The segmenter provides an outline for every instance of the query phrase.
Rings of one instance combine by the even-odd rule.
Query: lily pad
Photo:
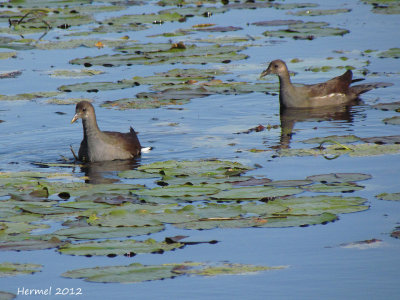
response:
[[[70,78],[79,78],[97,75],[105,73],[103,71],[88,69],[79,69],[77,70],[56,70],[52,71],[50,75],[53,77]]]
[[[202,230],[220,228],[248,228],[252,227],[261,228],[265,228],[269,227],[271,228],[307,226],[312,225],[329,223],[337,220],[339,218],[334,214],[328,213],[324,213],[320,215],[305,216],[299,215],[288,215],[264,217],[237,218],[214,220],[203,220],[177,224],[173,225],[178,228]]]
[[[132,255],[142,253],[155,253],[174,250],[185,246],[181,243],[174,243],[168,244],[165,242],[158,242],[152,239],[148,239],[143,241],[138,241],[130,239],[121,241],[113,240],[107,240],[96,242],[86,242],[75,244],[69,243],[58,248],[58,251],[63,254],[74,255],[97,256],[107,256],[128,255]]]
[[[373,156],[377,155],[396,154],[400,152],[400,145],[396,144],[392,145],[383,145],[368,143],[361,144],[349,145],[345,147],[339,146],[335,144],[327,147],[324,149],[280,149],[279,155],[283,157],[288,156],[317,156],[321,155],[329,159],[333,159],[338,157],[341,155],[348,155],[352,157]]]
[[[364,189],[364,187],[356,184],[355,183],[351,183],[345,182],[347,183],[342,183],[322,184],[316,184],[304,187],[303,188],[304,190],[312,192],[321,193],[348,193]]]
[[[17,55],[17,53],[15,52],[0,52],[0,60],[5,59],[11,58],[15,58]]]
[[[303,140],[302,143],[311,144],[319,144],[323,143],[329,144],[342,143],[340,144],[347,143],[351,143],[355,142],[360,141],[360,138],[354,135],[346,135],[342,136],[334,135],[330,135],[332,136],[309,138],[311,139]]]
[[[400,58],[400,48],[391,48],[388,50],[377,53],[378,57],[383,58],[396,58],[396,59]],[[400,5],[399,8],[400,10]],[[400,14],[400,11],[399,12]]]
[[[17,296],[17,295],[12,293],[1,291],[0,292],[0,299],[5,300],[11,300],[16,298]]]
[[[400,111],[400,101],[396,101],[398,102],[382,103],[380,103],[372,106],[373,108],[382,110],[383,111]]]
[[[53,235],[81,240],[88,240],[105,238],[113,238],[130,237],[150,234],[162,231],[165,227],[162,225],[153,226],[131,227],[116,227],[94,226],[83,226],[61,229],[57,231],[53,232]]]
[[[222,63],[229,60],[230,61],[246,59],[248,56],[244,54],[237,53],[247,47],[243,46],[232,46],[230,45],[222,46],[217,45],[205,46],[188,45],[183,49],[174,48],[172,44],[169,49],[156,49],[161,47],[155,43],[152,51],[140,51],[139,54],[124,54],[104,55],[92,57],[78,58],[70,61],[71,64],[90,65],[100,65],[108,67],[125,65],[146,64],[174,64],[176,63],[191,64]],[[128,51],[128,48],[124,48],[119,50]]]
[[[375,196],[377,197],[377,198],[382,200],[399,201],[400,201],[400,193],[382,193]]]
[[[4,263],[0,263],[0,277],[14,276],[19,275],[33,274],[37,272],[41,272],[41,270],[43,266],[38,264],[26,264],[16,263],[2,262]]]
[[[328,15],[332,15],[350,12],[352,10],[350,9],[306,9],[308,10],[303,10],[295,12],[289,12],[289,14],[299,16],[317,16]]]
[[[7,101],[20,100],[31,100],[44,98],[48,98],[57,96],[61,94],[60,92],[37,92],[33,93],[25,93],[13,95],[0,95],[0,101],[3,100]]]
[[[311,180],[315,182],[320,182],[326,184],[330,184],[345,183],[354,182],[371,179],[373,177],[372,176],[368,174],[356,173],[331,173],[329,174],[325,174],[310,176],[306,179]]]
[[[109,282],[130,283],[154,280],[161,280],[186,275],[212,276],[223,275],[237,275],[253,273],[270,270],[277,270],[287,268],[283,266],[273,267],[251,265],[223,263],[221,264],[216,264],[189,262],[183,263],[174,263],[158,265],[143,265],[139,263],[135,263],[125,266],[113,266],[89,268],[74,270],[63,273],[63,277],[84,279],[91,282]]]
[[[342,36],[350,32],[346,29],[330,27],[329,28],[329,24],[325,22],[307,22],[305,23],[293,24],[289,26],[286,30],[282,30],[266,31],[262,34],[268,37],[274,37],[300,39],[307,39],[311,40],[318,37],[322,37],[339,35]]]
[[[383,121],[385,124],[396,125],[400,125],[400,116],[394,116],[392,117],[383,119]]]
[[[239,200],[260,200],[266,198],[270,198],[286,196],[297,194],[302,192],[302,190],[296,187],[284,188],[277,188],[268,186],[256,187],[245,187],[235,188],[225,191],[221,191],[218,193],[211,196],[212,199],[218,200],[222,201],[222,200],[226,201]]]
[[[4,242],[0,242],[0,251],[28,251],[48,249],[55,248],[60,246],[64,243],[62,241],[55,237],[51,238],[47,240],[41,239],[36,239],[16,241]]]

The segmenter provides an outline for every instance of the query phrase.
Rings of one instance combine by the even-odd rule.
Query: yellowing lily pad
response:
[[[40,272],[43,266],[38,264],[26,264],[16,263],[2,262],[4,263],[0,263],[0,277],[4,277],[11,276],[20,275],[33,274],[37,272]]]

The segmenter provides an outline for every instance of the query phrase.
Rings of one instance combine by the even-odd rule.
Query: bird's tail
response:
[[[384,88],[394,85],[391,83],[377,82],[375,83],[361,84],[359,85],[351,86],[351,91],[356,94],[358,95],[369,91],[373,89],[380,88]]]

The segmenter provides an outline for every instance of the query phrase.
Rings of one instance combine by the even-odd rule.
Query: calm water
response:
[[[141,86],[130,89],[102,92],[96,94],[74,93],[70,97],[89,97],[94,100],[100,127],[105,130],[126,131],[131,124],[138,132],[143,146],[153,146],[154,150],[142,156],[140,163],[177,159],[219,158],[239,161],[249,165],[258,164],[262,166],[248,174],[260,175],[273,179],[302,179],[310,175],[337,172],[357,172],[371,174],[373,179],[361,183],[366,187],[355,195],[367,198],[371,208],[365,212],[341,215],[339,222],[303,228],[190,230],[179,230],[168,226],[166,231],[151,235],[156,239],[177,235],[189,235],[191,240],[219,240],[218,244],[193,246],[160,255],[144,254],[129,258],[91,258],[60,255],[53,250],[24,252],[1,252],[0,261],[44,264],[43,271],[34,275],[0,278],[0,290],[17,293],[18,288],[82,288],[85,299],[336,299],[396,299],[400,292],[398,281],[400,265],[399,255],[400,241],[389,236],[400,221],[400,203],[379,200],[374,197],[381,192],[400,192],[400,154],[357,158],[345,156],[332,160],[316,157],[273,158],[274,152],[250,153],[249,149],[269,149],[280,144],[281,128],[250,134],[234,134],[262,124],[280,125],[278,96],[255,93],[245,95],[215,96],[193,100],[188,104],[169,108],[119,111],[98,107],[102,101],[131,96],[149,87]],[[167,23],[142,31],[129,33],[132,39],[142,42],[168,41],[168,38],[148,38],[149,35],[172,31],[201,23],[212,23],[222,26],[239,26],[244,29],[231,34],[259,36],[268,28],[246,25],[251,22],[282,19],[294,19],[329,22],[330,26],[346,28],[351,32],[345,36],[318,38],[312,41],[285,39],[261,39],[244,51],[250,58],[226,65],[185,66],[173,65],[116,67],[112,68],[95,67],[106,72],[102,75],[81,79],[51,78],[47,73],[53,69],[78,69],[67,62],[73,58],[110,53],[111,49],[35,50],[18,51],[17,59],[0,60],[1,71],[22,70],[22,75],[15,79],[0,79],[1,94],[13,94],[37,91],[55,91],[58,86],[76,82],[117,80],[139,75],[150,75],[177,67],[226,68],[233,73],[220,78],[255,82],[269,61],[278,58],[289,61],[294,58],[317,61],[333,55],[334,50],[351,51],[346,55],[364,59],[356,53],[367,49],[382,50],[400,46],[400,19],[398,15],[385,15],[373,14],[370,6],[357,1],[349,3],[342,1],[318,1],[321,9],[350,8],[351,12],[332,16],[302,17],[287,15],[287,11],[268,8],[252,10],[234,10],[207,18],[194,17],[183,23]],[[0,135],[0,171],[37,170],[33,162],[56,162],[61,156],[72,157],[68,145],[78,149],[82,134],[81,125],[69,125],[75,109],[73,105],[60,106],[37,101],[0,101]],[[352,134],[363,137],[399,135],[399,126],[385,125],[381,120],[396,113],[370,109],[371,104],[399,101],[399,60],[371,57],[368,69],[383,75],[366,77],[368,82],[379,81],[394,83],[392,87],[372,91],[363,95],[364,104],[352,107],[345,117],[319,121],[302,118],[294,124],[295,133],[289,143],[292,148],[306,147],[299,141],[313,137]],[[288,269],[241,276],[221,276],[213,278],[187,277],[134,284],[99,284],[60,278],[60,274],[71,269],[110,265],[124,265],[134,262],[145,264],[158,264],[185,261],[218,261],[276,266],[287,265]],[[318,82],[340,74],[340,70],[316,73],[300,71],[295,78],[296,82]],[[382,245],[362,250],[336,247],[340,244],[364,240],[374,238],[382,240]],[[99,15],[98,19],[111,15],[156,11],[162,9],[152,3],[117,13]],[[55,29],[44,38],[51,40],[61,33]],[[192,35],[173,39],[175,41],[193,39]],[[65,171],[81,173],[79,169],[61,169]],[[209,33],[197,33],[195,37],[208,36]],[[355,71],[355,77],[363,76]],[[52,167],[49,171],[61,171]],[[178,126],[167,126],[176,122]],[[21,295],[18,299],[29,298]]]

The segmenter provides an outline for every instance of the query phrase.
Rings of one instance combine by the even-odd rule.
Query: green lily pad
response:
[[[84,226],[67,228],[61,229],[52,233],[53,235],[81,240],[88,240],[105,238],[115,238],[130,237],[150,234],[162,231],[165,227],[162,225],[158,225],[154,226],[130,227],[116,227],[94,226]]]
[[[12,276],[29,274],[33,274],[37,272],[41,272],[41,270],[43,266],[38,264],[26,264],[16,263],[2,262],[4,263],[0,263],[0,277],[5,277]]]
[[[350,9],[306,9],[308,10],[303,10],[295,12],[289,12],[289,14],[299,16],[315,16],[328,15],[332,15],[350,12],[352,10]]]
[[[161,280],[186,275],[210,276],[227,275],[237,275],[255,273],[262,271],[283,269],[287,267],[281,266],[274,267],[224,263],[220,264],[216,264],[189,262],[183,263],[176,263],[157,265],[143,265],[139,263],[135,263],[125,266],[112,266],[89,268],[74,270],[63,273],[62,276],[69,278],[80,278],[90,282],[109,282],[130,283],[154,280]]]
[[[304,23],[303,21],[299,20],[270,20],[266,21],[260,21],[251,23],[252,25],[259,26],[278,26],[291,25]]]
[[[350,213],[362,211],[369,209],[369,206],[364,204],[367,200],[361,197],[351,197],[331,196],[322,195],[318,196],[313,196],[309,197],[305,196],[301,197],[292,197],[284,199],[280,199],[273,201],[277,204],[285,205],[289,208],[288,215],[319,215],[323,213],[339,214],[344,213]]]
[[[236,53],[246,48],[245,46],[233,46],[229,45],[223,46],[216,45],[206,46],[187,45],[184,49],[175,48],[171,44],[169,49],[159,48],[160,47],[164,47],[165,44],[153,44],[154,48],[150,51],[139,51],[139,53],[130,54],[127,48],[121,48],[120,51],[128,51],[128,54],[100,55],[100,56],[80,58],[74,59],[70,61],[71,64],[90,65],[100,65],[109,67],[125,65],[146,64],[171,64],[175,63],[194,64],[219,63],[237,60],[246,59],[248,55]],[[136,45],[132,48],[135,49]]]
[[[266,198],[272,198],[276,197],[287,196],[297,194],[302,192],[302,190],[296,187],[282,188],[278,188],[267,186],[263,186],[259,187],[255,186],[256,187],[245,187],[235,188],[225,191],[221,191],[211,196],[212,199],[229,201],[236,200],[260,200]]]
[[[391,48],[388,50],[377,53],[378,57],[383,58],[400,58],[400,48]],[[400,10],[400,5],[399,8]]]
[[[61,94],[60,92],[37,92],[33,93],[25,93],[13,95],[0,95],[0,101],[5,100],[5,101],[22,100],[31,100],[44,98],[48,98],[57,96]]]
[[[220,191],[217,187],[204,185],[204,186],[181,185],[179,186],[173,186],[157,187],[150,190],[144,190],[140,192],[140,195],[154,196],[169,197],[184,197],[212,195]]]
[[[280,149],[279,155],[283,157],[288,156],[316,156],[321,155],[327,158],[331,159],[339,157],[341,155],[348,155],[352,157],[372,156],[379,155],[391,154],[395,154],[400,152],[400,145],[396,144],[392,145],[383,145],[368,143],[363,144],[357,144],[349,146],[349,144],[346,148],[334,144],[323,149]]]
[[[377,197],[377,198],[382,200],[399,201],[400,201],[400,193],[382,193],[375,196]]]
[[[283,269],[286,268],[282,266],[280,267],[272,267],[262,266],[250,265],[238,264],[222,263],[224,264],[213,266],[208,266],[201,268],[188,269],[176,270],[175,271],[183,274],[192,275],[210,276],[227,275],[236,275],[254,273],[262,271]]]
[[[332,136],[309,138],[311,139],[303,140],[302,143],[311,144],[319,144],[323,143],[330,144],[334,144],[334,142],[341,143],[341,144],[346,143],[351,143],[355,142],[360,141],[360,138],[354,135],[344,135],[346,136],[330,135]]]
[[[368,174],[356,173],[331,173],[329,174],[325,174],[310,176],[306,179],[311,180],[315,182],[320,182],[326,184],[330,184],[345,183],[361,181],[370,179],[373,177],[372,176]]]
[[[220,228],[248,228],[252,227],[263,228],[272,228],[289,227],[306,226],[320,224],[325,224],[337,220],[338,218],[335,214],[329,213],[324,213],[320,215],[305,216],[289,215],[262,217],[238,218],[214,220],[203,220],[177,224],[173,225],[178,228],[201,230]]]
[[[50,75],[53,77],[72,78],[79,78],[97,75],[105,73],[103,71],[88,69],[79,69],[77,70],[56,70],[52,71]]]
[[[322,37],[339,35],[341,36],[350,32],[346,29],[329,27],[327,22],[307,22],[305,23],[295,24],[289,25],[286,30],[282,30],[266,31],[262,34],[269,37],[291,38],[298,39],[313,39],[317,37]]]
[[[188,176],[193,175],[206,177],[211,176],[227,176],[238,175],[252,169],[252,168],[237,162],[214,160],[183,161],[177,161],[171,160],[169,161],[164,161],[140,166],[138,169],[139,170],[149,173],[157,173],[162,175],[171,176]]]
[[[90,268],[74,270],[63,273],[61,276],[69,278],[80,278],[90,282],[112,282],[127,283],[140,282],[154,280],[161,280],[169,278],[173,278],[177,276],[173,271],[177,266],[173,265],[160,265],[148,266],[137,263],[134,263],[126,266],[113,266]]]
[[[56,98],[52,98],[45,101],[45,102],[49,104],[64,105],[74,105],[82,101],[94,102],[93,101],[92,99],[84,98],[70,98],[62,99]]]
[[[47,240],[41,239],[22,240],[18,241],[0,242],[0,251],[26,251],[41,250],[55,248],[60,246],[64,243],[56,237],[53,237]]]
[[[177,243],[168,244],[165,242],[158,242],[152,239],[148,239],[143,241],[136,241],[131,239],[122,241],[112,240],[107,240],[96,242],[86,242],[75,244],[69,243],[58,248],[58,251],[63,254],[74,255],[97,256],[104,256],[129,255],[143,253],[154,253],[174,250],[183,247],[185,244]]]
[[[344,183],[320,184],[316,184],[304,187],[303,188],[304,190],[312,192],[321,193],[347,193],[356,191],[364,189],[364,187],[356,184],[354,183],[350,183],[346,182]]]

